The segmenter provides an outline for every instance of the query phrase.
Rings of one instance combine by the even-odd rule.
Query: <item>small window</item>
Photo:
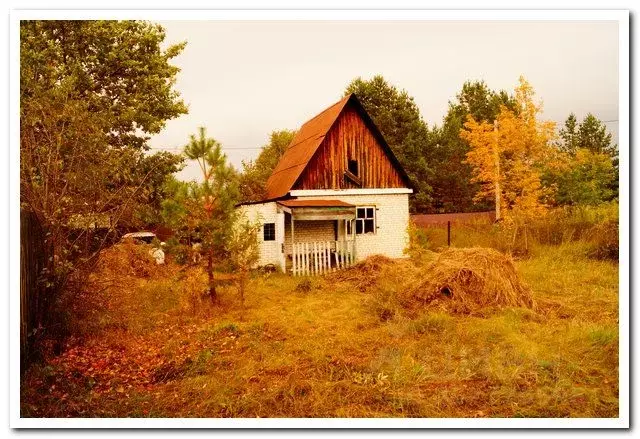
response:
[[[358,176],[358,161],[356,160],[349,160],[348,163],[348,169],[353,175]]]
[[[361,234],[374,233],[376,232],[376,228],[375,213],[376,211],[374,207],[357,207],[355,223],[355,231],[357,235]],[[352,234],[351,222],[347,222],[347,234]]]
[[[263,238],[264,241],[274,241],[275,239],[275,223],[265,223],[264,225]]]

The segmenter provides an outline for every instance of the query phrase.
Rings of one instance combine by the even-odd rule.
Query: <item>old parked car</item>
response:
[[[122,236],[122,240],[132,240],[141,242],[151,244],[154,239],[156,239],[156,234],[152,232],[144,231],[138,232],[128,233]]]
[[[122,240],[125,241],[132,240],[137,243],[152,244],[155,239],[157,244],[157,237],[155,233],[151,232],[144,231],[142,232],[138,232],[128,233],[122,236]],[[163,242],[161,242],[159,247],[152,247],[149,251],[149,255],[155,260],[156,264],[161,265],[165,263],[165,254],[162,248],[166,244]]]

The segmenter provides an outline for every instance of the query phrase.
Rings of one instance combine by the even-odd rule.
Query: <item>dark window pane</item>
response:
[[[364,220],[364,233],[374,233],[374,223],[373,219],[366,219],[368,220]]]
[[[366,209],[362,208],[358,208],[357,211],[357,218],[365,218],[366,213]]]
[[[356,234],[362,234],[363,232],[363,220],[356,220]]]
[[[374,218],[374,209],[372,208],[367,208],[366,211],[366,218]]]
[[[264,241],[274,241],[275,239],[275,223],[265,223],[264,226],[264,231],[263,235]]]
[[[357,160],[349,160],[348,163],[348,170],[353,174],[357,176],[358,176],[358,164]]]
[[[352,232],[352,228],[351,221],[348,221],[347,224],[347,234],[351,234]],[[336,239],[337,241],[337,238]]]

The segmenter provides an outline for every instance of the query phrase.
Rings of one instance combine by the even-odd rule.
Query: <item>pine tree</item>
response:
[[[191,135],[189,144],[185,146],[184,153],[187,158],[198,162],[203,176],[203,182],[198,185],[191,185],[189,193],[185,200],[187,207],[184,212],[192,218],[193,230],[197,231],[202,244],[202,249],[207,259],[208,291],[210,297],[213,302],[217,301],[217,296],[214,282],[214,259],[224,254],[226,241],[235,221],[235,205],[239,197],[237,179],[234,168],[227,162],[226,156],[222,153],[221,144],[212,138],[206,138],[206,128],[200,127],[199,136]]]

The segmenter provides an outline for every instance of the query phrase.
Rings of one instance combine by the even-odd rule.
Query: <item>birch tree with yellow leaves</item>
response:
[[[481,183],[481,189],[476,195],[475,200],[495,199],[496,219],[502,219],[508,224],[516,226],[515,234],[519,225],[526,224],[528,219],[542,215],[546,210],[545,197],[549,195],[541,183],[542,165],[552,158],[550,142],[555,138],[555,126],[553,122],[539,120],[542,105],[534,100],[535,93],[532,87],[524,78],[520,77],[518,86],[515,90],[516,106],[515,111],[502,106],[496,120],[492,123],[475,121],[473,117],[469,116],[460,134],[470,145],[470,149],[466,156],[466,162],[473,167],[473,181]]]

